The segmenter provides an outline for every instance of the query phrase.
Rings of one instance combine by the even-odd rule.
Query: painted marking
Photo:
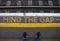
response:
[[[47,20],[46,22],[50,21],[50,18],[45,19],[45,17],[51,17],[51,16],[56,17],[55,19],[56,19],[57,17],[60,17],[60,13],[0,13],[0,18],[2,18],[2,17],[9,17],[8,19],[11,19],[10,16],[12,16],[13,18],[12,19],[14,18],[14,20],[11,20],[11,23],[8,23],[8,22],[6,23],[3,22],[3,23],[0,23],[0,27],[13,27],[13,28],[49,28],[49,27],[60,27],[60,23],[59,23],[59,20],[58,23],[56,22],[56,23],[55,22],[51,22],[51,23],[45,23],[45,20]],[[34,17],[34,16],[36,17],[36,16],[40,16],[40,17],[43,16],[44,18],[42,19],[43,21],[42,23],[38,23],[36,22],[36,23],[33,23],[33,20],[32,23],[29,22],[29,23],[26,22],[26,23],[20,23],[18,22],[18,23],[13,23],[13,21],[15,22],[15,18],[14,17],[19,17],[20,16],[21,17],[21,16],[24,17],[24,16],[27,16],[27,17],[30,16],[30,17],[33,16]],[[30,21],[31,18],[29,18],[29,21]],[[35,18],[33,19],[34,20]],[[6,21],[6,18],[5,21]],[[8,20],[10,22],[9,20]],[[45,17],[44,17],[45,16]],[[19,19],[18,19],[19,20]],[[57,19],[58,20],[58,19]],[[54,21],[55,21],[55,20]]]
[[[31,16],[21,16],[23,17],[19,16],[7,16],[3,17],[0,17],[0,23],[60,23],[60,20],[57,19],[60,19],[60,17],[43,17]]]
[[[53,27],[55,28],[56,27],[60,27],[60,23],[0,23],[0,27],[6,27],[10,28],[8,27],[15,28],[48,28],[51,27],[49,28]]]
[[[55,19],[58,21],[60,21],[60,19]]]
[[[36,16],[36,15],[39,16],[51,16],[60,17],[60,13],[5,13],[0,13],[0,16],[24,16],[24,15],[25,14],[25,16]]]

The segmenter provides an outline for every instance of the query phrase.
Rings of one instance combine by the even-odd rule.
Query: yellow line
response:
[[[53,27],[60,27],[60,23],[0,23],[0,27],[8,27],[21,28],[45,28],[48,27],[46,28]]]

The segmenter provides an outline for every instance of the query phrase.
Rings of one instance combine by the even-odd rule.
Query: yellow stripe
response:
[[[60,23],[0,23],[0,27],[7,27],[20,28],[45,28],[48,27],[46,28],[53,27],[60,27]]]

